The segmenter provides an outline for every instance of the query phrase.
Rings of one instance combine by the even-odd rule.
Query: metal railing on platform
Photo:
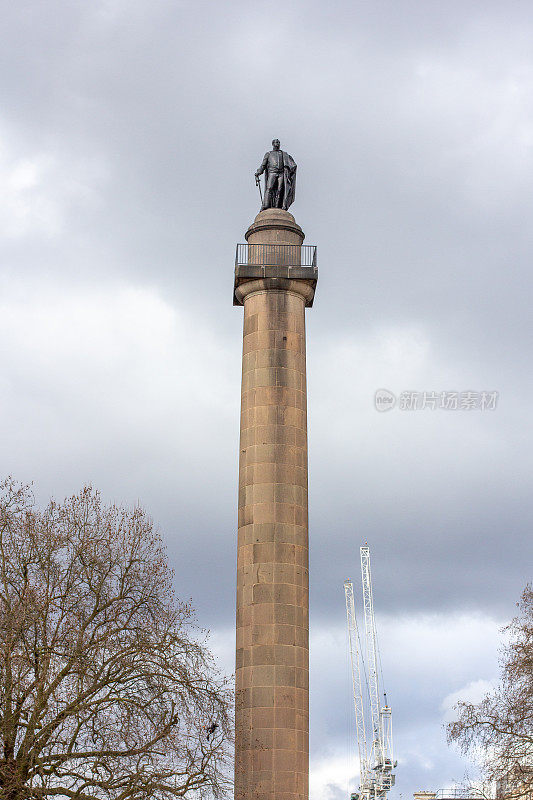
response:
[[[317,246],[307,245],[265,244],[237,244],[235,267],[248,266],[270,266],[317,268]]]

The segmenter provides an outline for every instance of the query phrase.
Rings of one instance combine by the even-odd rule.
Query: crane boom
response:
[[[370,562],[370,550],[366,544],[360,548],[365,640],[365,650],[364,659],[360,649],[352,581],[348,580],[344,582],[355,710],[360,766],[360,791],[352,796],[352,800],[387,800],[387,794],[396,781],[393,770],[396,765],[393,761],[391,708],[387,704],[385,694],[385,704],[381,707],[378,662],[378,647],[374,608]],[[361,668],[366,662],[366,687],[368,691],[365,702],[363,698]],[[372,727],[372,744],[368,746],[367,736],[368,724]],[[370,718],[365,715],[365,707]]]
[[[350,655],[352,674],[356,726],[360,768],[360,779],[361,783],[366,781],[368,770],[368,756],[363,701],[361,673],[361,657],[359,645],[359,639],[354,602],[353,585],[350,579],[344,582]]]
[[[366,654],[366,660],[370,706],[372,732],[373,738],[371,758],[371,763],[378,763],[380,756],[379,750],[382,739],[380,708],[379,678],[378,671],[376,633],[370,563],[370,551],[367,545],[360,547],[364,619]]]

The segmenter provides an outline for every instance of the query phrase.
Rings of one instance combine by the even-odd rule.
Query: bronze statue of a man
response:
[[[260,166],[255,174],[257,181],[261,174],[265,171],[265,189],[261,211],[270,208],[280,208],[287,210],[294,200],[297,165],[289,154],[280,150],[280,142],[277,138],[272,141],[273,150],[266,153]]]

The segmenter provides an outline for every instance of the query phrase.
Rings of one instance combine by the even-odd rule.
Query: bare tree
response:
[[[10,479],[0,485],[0,793],[1,800],[44,800],[55,797],[76,800],[157,800],[207,794],[217,797],[227,788],[226,767],[229,756],[231,694],[227,683],[219,676],[204,638],[198,636],[191,607],[174,599],[172,577],[160,539],[145,513],[139,507],[131,511],[104,505],[98,493],[89,487],[62,503],[51,502],[43,512],[35,509],[30,489],[18,486]]]
[[[502,648],[501,663],[502,678],[499,687],[477,704],[462,702],[457,705],[458,719],[447,726],[448,741],[458,743],[464,754],[476,754],[481,761],[485,780],[496,783],[500,795],[516,798],[533,796],[533,588],[529,584],[524,590],[518,604],[519,614],[505,629],[509,635],[508,643]]]

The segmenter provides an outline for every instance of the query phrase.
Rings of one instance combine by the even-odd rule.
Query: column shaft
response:
[[[245,800],[308,800],[308,563],[306,379],[305,350],[305,298],[294,281],[294,290],[263,289],[259,288],[244,297],[244,326],[240,442],[237,592],[236,735],[235,799]]]

